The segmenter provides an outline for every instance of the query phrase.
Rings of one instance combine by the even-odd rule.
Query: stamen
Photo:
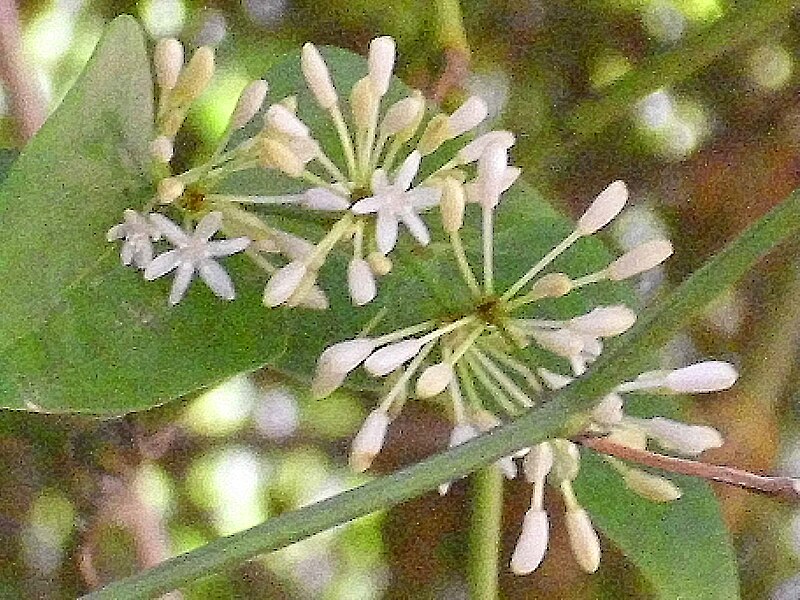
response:
[[[520,389],[512,379],[499,368],[495,363],[479,350],[473,347],[468,351],[477,358],[490,375],[494,378],[507,393],[524,407],[528,408],[532,407],[534,403],[523,390]]]

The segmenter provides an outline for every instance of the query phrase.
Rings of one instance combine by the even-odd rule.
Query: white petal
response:
[[[171,250],[155,258],[145,269],[144,276],[145,280],[153,280],[162,276],[176,268],[181,261],[180,254],[177,250]]]
[[[349,292],[353,303],[357,306],[361,306],[366,304],[373,300],[377,292],[376,280],[373,272],[366,260],[354,258],[349,264],[348,269],[348,282]]]
[[[430,235],[424,221],[415,213],[410,209],[404,211],[399,215],[404,224],[412,235],[420,245],[427,245],[430,241]]]
[[[215,295],[226,300],[233,300],[235,297],[234,287],[230,277],[223,267],[211,259],[207,259],[200,263],[198,271],[201,277]]]
[[[193,277],[195,269],[193,264],[185,262],[179,265],[174,277],[169,299],[170,304],[177,305],[184,296]]]
[[[383,36],[374,39],[370,42],[369,49],[368,66],[369,76],[377,93],[381,96],[385,95],[388,90],[390,84],[395,58],[395,42],[390,36]]]
[[[408,155],[395,175],[394,183],[395,187],[404,191],[409,189],[414,178],[418,172],[421,161],[421,155],[419,151],[415,150]]]
[[[523,521],[522,530],[511,558],[510,567],[513,573],[519,575],[524,575],[532,572],[541,564],[547,549],[549,533],[549,524],[547,515],[544,510],[529,509],[526,513]]]
[[[288,300],[296,290],[302,281],[306,274],[307,268],[305,264],[297,261],[293,261],[280,269],[271,277],[266,286],[263,300],[265,305],[272,307],[278,306]]]
[[[664,386],[676,393],[700,393],[713,392],[727,389],[734,385],[738,377],[736,369],[730,363],[719,361],[707,361],[691,365],[671,372],[664,378]]]
[[[351,211],[355,214],[366,214],[378,212],[385,204],[384,198],[380,196],[371,196],[373,197],[364,198],[358,201],[351,207]]]
[[[415,338],[390,344],[374,352],[366,361],[364,365],[367,371],[375,377],[382,377],[390,373],[419,353],[423,343],[420,339]]]
[[[209,257],[223,257],[238,253],[248,247],[251,242],[251,240],[245,237],[241,237],[237,238],[220,240],[209,241],[206,248]]]
[[[429,209],[439,204],[442,193],[440,189],[429,187],[416,187],[406,193],[406,199],[416,212]]]
[[[117,240],[125,238],[127,234],[127,228],[126,224],[117,224],[109,229],[107,233],[107,241],[111,242]]]
[[[182,228],[181,228],[170,219],[158,213],[151,213],[149,216],[151,222],[157,231],[162,234],[176,247],[184,246],[189,243],[189,238]]]
[[[312,382],[312,395],[316,400],[326,397],[341,385],[347,375],[360,364],[374,351],[376,344],[374,340],[367,338],[359,338],[338,343],[325,349],[321,355],[318,361],[314,378]]]
[[[452,448],[461,445],[478,436],[479,433],[474,426],[468,423],[457,423],[451,432],[449,443],[449,447]]]
[[[398,234],[398,222],[396,217],[387,211],[378,211],[376,222],[376,239],[379,251],[385,255],[395,247]]]
[[[622,280],[653,268],[666,260],[673,252],[672,244],[666,240],[655,240],[637,246],[610,264],[607,270],[610,280]]]
[[[489,145],[499,145],[507,149],[514,145],[515,141],[515,135],[508,131],[492,131],[479,136],[462,148],[458,153],[459,162],[463,164],[467,164],[478,160]]]
[[[582,236],[590,235],[605,226],[619,214],[627,201],[628,193],[626,185],[621,181],[615,181],[599,194],[579,220],[576,230]]]
[[[572,510],[568,510],[566,514],[566,524],[573,553],[578,563],[583,570],[589,573],[595,572],[599,568],[601,550],[599,539],[588,515],[584,509],[578,508]]]

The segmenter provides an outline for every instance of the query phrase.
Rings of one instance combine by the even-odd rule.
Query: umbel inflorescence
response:
[[[352,304],[360,307],[378,296],[377,277],[389,275],[399,233],[406,230],[417,244],[426,245],[433,239],[426,212],[438,209],[441,230],[432,233],[448,243],[471,307],[461,313],[444,315],[381,334],[366,334],[330,345],[320,356],[311,389],[316,398],[328,397],[357,367],[385,382],[385,391],[352,442],[351,467],[364,472],[382,448],[388,428],[410,398],[446,398],[454,422],[449,446],[459,445],[541,403],[545,390],[562,388],[581,375],[602,352],[605,339],[622,334],[636,322],[635,312],[623,305],[601,306],[563,320],[537,318],[539,304],[602,281],[622,281],[655,267],[672,255],[672,245],[665,239],[639,245],[597,271],[567,274],[552,268],[557,258],[607,225],[624,209],[629,194],[623,182],[614,182],[597,196],[569,234],[544,255],[531,257],[532,265],[504,290],[495,284],[495,214],[521,171],[509,164],[509,150],[516,140],[509,131],[489,131],[460,144],[433,169],[423,163],[446,142],[465,137],[487,118],[487,105],[477,97],[468,98],[455,112],[427,117],[425,100],[418,91],[385,107],[395,59],[394,40],[381,36],[370,43],[367,74],[348,90],[347,111],[321,53],[311,44],[304,45],[300,62],[310,94],[325,114],[341,148],[341,162],[325,153],[318,140],[323,132],[311,130],[297,113],[297,100],[290,96],[264,108],[268,87],[264,80],[246,86],[215,151],[205,162],[182,173],[169,174],[174,140],[192,103],[207,86],[214,72],[213,51],[201,47],[184,66],[183,48],[175,39],[158,42],[154,58],[159,100],[152,154],[162,173],[155,197],[140,210],[126,209],[123,222],[109,229],[108,240],[122,240],[121,260],[151,280],[175,272],[169,303],[179,304],[196,273],[220,299],[234,300],[234,284],[218,259],[243,251],[266,276],[263,303],[268,307],[329,308],[326,293],[318,284],[318,275],[337,246],[350,253],[346,276]],[[685,424],[659,417],[642,420],[624,413],[624,394],[646,391],[667,394],[701,393],[727,389],[738,375],[730,364],[711,360],[675,370],[646,372],[600,399],[586,419],[586,433],[610,437],[618,443],[642,449],[652,442],[665,450],[693,456],[723,443],[719,433],[708,427]],[[568,536],[578,564],[590,573],[599,567],[600,547],[596,532],[571,487],[581,464],[578,447],[567,439],[551,439],[498,462],[507,477],[516,477],[519,457],[533,494],[510,565],[515,574],[530,573],[542,562],[548,542],[549,527],[543,501],[546,483],[563,494]],[[232,195],[214,191],[231,175],[247,169],[264,169],[303,185],[280,195]],[[659,503],[678,499],[681,491],[668,480],[608,458],[629,488]],[[330,216],[319,239],[309,240],[275,226],[268,209],[276,207]],[[476,271],[461,240],[467,210],[480,213],[481,263]],[[532,345],[554,355],[559,372],[531,362],[524,350]],[[231,136],[262,113],[263,124],[256,134],[230,147]]]

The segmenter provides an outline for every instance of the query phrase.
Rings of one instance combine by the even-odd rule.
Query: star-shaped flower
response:
[[[161,233],[146,217],[131,209],[125,209],[124,214],[124,222],[116,225],[109,229],[107,236],[108,241],[124,239],[120,254],[122,264],[126,266],[133,264],[140,269],[145,269],[153,259],[154,252],[152,242],[160,239]]]
[[[168,302],[175,306],[182,299],[195,273],[199,272],[200,276],[216,296],[231,301],[235,296],[233,284],[228,274],[214,258],[228,256],[244,250],[251,241],[244,237],[225,240],[209,240],[220,229],[223,215],[219,212],[211,212],[199,222],[193,233],[189,235],[172,221],[160,214],[151,214],[151,220],[161,233],[173,244],[175,248],[153,259],[145,270],[144,277],[148,280],[153,280],[177,269]]]
[[[394,248],[398,235],[398,227],[400,220],[420,244],[425,245],[430,241],[430,235],[426,226],[418,213],[437,205],[441,196],[441,191],[431,187],[423,187],[411,188],[412,182],[418,171],[421,159],[420,151],[413,151],[406,159],[397,173],[394,182],[390,183],[385,172],[379,169],[374,172],[372,179],[372,190],[374,195],[356,202],[351,209],[354,214],[377,213],[376,239],[379,250],[385,255]]]

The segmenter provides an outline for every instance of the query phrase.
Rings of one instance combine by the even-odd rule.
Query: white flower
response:
[[[180,303],[196,271],[200,276],[216,296],[231,301],[235,296],[233,284],[228,274],[214,258],[228,256],[244,250],[251,241],[245,237],[223,240],[209,240],[220,229],[222,222],[222,213],[212,212],[205,216],[198,224],[194,232],[189,235],[168,218],[158,214],[151,215],[151,221],[176,248],[155,258],[146,268],[144,274],[145,279],[152,280],[176,270],[169,301],[173,305]]]
[[[124,212],[124,222],[114,226],[108,231],[107,236],[108,241],[124,239],[120,254],[122,264],[127,266],[132,264],[139,269],[145,269],[153,259],[154,252],[152,242],[160,239],[161,235],[158,229],[144,216],[127,208]]]
[[[376,237],[379,250],[386,255],[395,247],[398,235],[398,225],[401,221],[420,244],[425,245],[430,241],[430,235],[426,226],[418,213],[434,206],[439,202],[441,191],[431,187],[410,188],[419,168],[421,155],[415,150],[406,159],[396,175],[394,181],[390,183],[384,170],[375,170],[372,181],[372,190],[374,195],[356,202],[351,209],[356,214],[377,213]]]

